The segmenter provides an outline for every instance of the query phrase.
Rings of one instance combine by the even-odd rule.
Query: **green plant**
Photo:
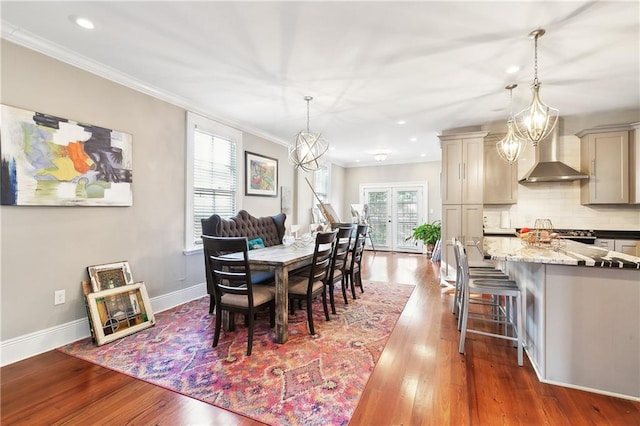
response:
[[[420,225],[414,229],[412,235],[406,238],[407,242],[408,240],[421,241],[426,246],[431,245],[435,245],[437,241],[441,238],[441,220],[437,220],[430,223],[425,223]]]

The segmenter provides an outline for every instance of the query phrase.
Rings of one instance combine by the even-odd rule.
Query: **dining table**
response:
[[[312,263],[315,247],[315,239],[308,241],[297,241],[290,245],[276,245],[248,251],[248,260],[252,270],[262,270],[273,271],[275,275],[275,298],[276,306],[275,325],[276,343],[285,343],[288,338],[288,287],[289,273]]]

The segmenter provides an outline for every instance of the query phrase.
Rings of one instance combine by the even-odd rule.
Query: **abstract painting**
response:
[[[245,151],[246,188],[245,191],[246,195],[255,195],[262,196],[277,197],[278,189],[278,160],[276,159]]]
[[[36,206],[132,206],[132,136],[126,133],[89,124],[79,123],[63,118],[4,105],[0,105],[0,156],[1,162],[0,205]]]

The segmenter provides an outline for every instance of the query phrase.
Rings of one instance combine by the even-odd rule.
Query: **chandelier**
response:
[[[524,146],[523,142],[516,134],[514,127],[514,121],[512,109],[512,90],[517,87],[517,84],[511,84],[505,87],[510,92],[510,108],[509,117],[507,121],[507,133],[505,137],[496,144],[496,148],[501,158],[510,164],[513,164],[518,158]]]
[[[515,121],[516,131],[520,137],[531,142],[535,146],[543,139],[551,133],[558,120],[559,110],[548,106],[541,101],[539,93],[541,84],[538,79],[537,50],[537,46],[538,38],[545,34],[545,29],[538,29],[531,32],[529,36],[534,39],[534,79],[532,84],[533,98],[530,105],[519,113],[514,117]]]
[[[322,157],[328,149],[328,144],[320,133],[312,133],[309,129],[309,103],[313,98],[306,95],[304,99],[307,103],[307,125],[306,130],[302,130],[296,135],[295,142],[290,145],[288,150],[289,154],[289,162],[296,168],[300,168],[305,171],[314,171],[321,168],[323,161]]]

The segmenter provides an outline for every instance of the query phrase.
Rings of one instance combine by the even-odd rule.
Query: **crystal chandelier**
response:
[[[558,120],[559,110],[548,106],[540,100],[539,92],[541,84],[538,80],[537,51],[537,44],[538,38],[545,34],[545,29],[538,29],[531,32],[529,36],[534,38],[534,79],[532,84],[533,96],[531,104],[514,117],[515,121],[516,131],[520,137],[531,142],[535,146],[543,139],[551,133]]]
[[[314,171],[321,168],[323,161],[323,156],[328,149],[328,144],[320,133],[312,133],[309,129],[309,103],[313,98],[306,95],[304,99],[307,103],[307,125],[306,130],[302,130],[296,135],[295,142],[289,146],[289,162],[296,168],[300,168],[305,171]]]
[[[507,133],[505,137],[496,144],[496,148],[501,158],[510,164],[513,164],[518,158],[524,147],[523,141],[517,136],[514,127],[514,121],[512,109],[512,90],[517,87],[517,84],[511,84],[505,87],[510,92],[510,111],[507,123]]]

